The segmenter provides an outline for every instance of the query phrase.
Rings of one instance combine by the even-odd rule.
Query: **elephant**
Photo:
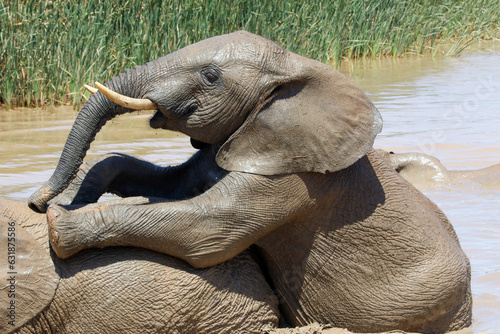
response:
[[[377,151],[386,161],[393,168],[408,181],[419,188],[427,188],[438,185],[449,184],[462,181],[469,181],[473,184],[491,188],[500,188],[500,164],[496,164],[488,167],[476,170],[449,170],[441,163],[439,159],[433,156],[418,152],[396,153],[378,149]]]
[[[280,316],[288,325],[299,326],[317,322],[360,332],[399,330],[438,333],[464,328],[471,323],[470,264],[449,221],[436,205],[397,174],[373,148],[373,141],[382,128],[382,117],[367,96],[345,76],[330,66],[286,50],[268,39],[245,31],[240,31],[200,41],[163,57],[119,74],[104,85],[96,82],[98,91],[90,97],[75,120],[53,175],[29,199],[30,208],[47,213],[49,239],[53,250],[61,259],[70,259],[86,249],[124,246],[144,248],[177,258],[196,268],[209,268],[231,260],[249,248],[279,301]],[[198,152],[182,165],[162,167],[124,154],[105,154],[89,168],[80,166],[95,135],[109,119],[136,110],[155,110],[149,125],[154,128],[177,131],[187,135]],[[71,203],[49,204],[69,187],[72,191]],[[110,203],[94,204],[105,191],[123,197]],[[148,198],[148,203],[130,204],[133,198]]]
[[[49,249],[46,215],[33,212],[25,203],[0,199],[0,244],[3,250],[14,247],[13,269],[5,272],[6,264],[2,267],[2,290],[0,295],[1,311],[0,332],[35,333],[258,333],[278,325],[278,300],[266,282],[256,262],[247,251],[222,264],[204,269],[196,269],[181,260],[142,248],[118,247],[103,250],[95,249],[82,252],[68,260],[60,260]],[[14,240],[8,240],[9,233],[14,236]]]

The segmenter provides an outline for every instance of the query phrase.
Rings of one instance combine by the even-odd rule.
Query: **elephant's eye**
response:
[[[209,84],[213,84],[219,79],[220,75],[219,71],[217,69],[213,68],[206,68],[202,70],[201,73],[203,77]]]

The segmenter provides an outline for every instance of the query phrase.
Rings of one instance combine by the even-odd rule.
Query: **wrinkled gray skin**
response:
[[[220,265],[204,269],[196,269],[181,260],[149,250],[127,247],[115,247],[102,250],[96,249],[84,251],[68,260],[62,260],[51,254],[57,275],[60,279],[51,302],[46,307],[35,300],[28,309],[34,316],[18,329],[19,333],[206,333],[261,333],[263,329],[278,326],[278,301],[262,275],[259,268],[247,251]],[[23,203],[0,199],[0,223],[4,223],[3,217],[16,221],[17,244],[20,248],[27,240],[19,240],[20,229],[26,229],[42,246],[30,251],[49,252],[49,241],[47,235],[46,215],[33,212]],[[24,291],[18,283],[16,294],[23,295],[33,290],[47,289],[46,278],[39,277],[37,286],[31,286],[29,291]],[[25,312],[19,308],[24,305],[18,304],[16,325],[20,325]],[[4,323],[0,321],[0,332],[6,333],[14,328]],[[30,278],[39,274],[35,271],[30,271]],[[20,268],[17,260],[18,272],[31,269]],[[0,244],[4,250],[8,245]]]
[[[143,196],[156,198],[154,203],[134,205],[119,201],[96,209],[92,206],[76,209],[54,205],[48,208],[50,241],[56,254],[62,258],[68,258],[84,249],[123,245],[147,248],[182,259],[197,268],[205,268],[228,261],[253,244],[269,283],[279,296],[281,316],[291,325],[303,325],[315,321],[362,332],[398,329],[434,333],[458,329],[469,325],[471,320],[470,267],[449,221],[434,204],[399,176],[372,148],[374,137],[382,129],[379,113],[365,95],[350,81],[331,67],[289,52],[261,37],[243,31],[202,41],[114,78],[105,85],[126,96],[151,99],[159,108],[151,122],[152,127],[180,131],[190,136],[200,151],[179,167],[160,167],[123,155],[103,156],[82,181],[73,204],[95,202],[105,190],[124,197]],[[74,177],[90,143],[106,120],[130,110],[110,102],[99,92],[90,98],[76,120],[53,176],[30,200],[32,206],[44,211],[46,203],[63,191]]]
[[[429,187],[463,181],[470,181],[483,187],[496,188],[500,188],[500,164],[493,165],[488,167],[476,170],[449,170],[435,157],[422,153],[417,152],[399,153],[389,152],[380,149],[376,151],[404,178],[418,188],[424,189]]]

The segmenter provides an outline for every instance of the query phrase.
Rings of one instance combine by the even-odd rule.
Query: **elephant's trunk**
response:
[[[75,176],[90,146],[96,135],[105,123],[117,115],[133,111],[132,109],[123,107],[112,102],[99,92],[96,92],[86,103],[78,115],[67,139],[57,166],[52,176],[42,187],[32,194],[29,200],[29,206],[42,212],[46,212],[46,204],[65,189]],[[116,91],[128,96],[143,96],[144,92],[141,92],[141,85],[136,84],[142,81],[147,80],[143,74],[147,68],[147,64],[133,70],[129,70],[112,79],[112,80],[105,85]]]

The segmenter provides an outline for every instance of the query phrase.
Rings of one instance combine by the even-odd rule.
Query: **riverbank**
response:
[[[10,106],[36,106],[70,104],[77,106],[87,99],[82,85],[98,81],[105,82],[126,68],[131,68],[205,38],[242,29],[268,37],[291,51],[337,66],[345,59],[388,56],[397,57],[408,54],[436,54],[440,46],[448,45],[446,54],[458,55],[474,40],[500,38],[500,0],[466,2],[421,0],[417,1],[382,1],[344,0],[327,2],[317,1],[306,3],[273,0],[257,1],[236,0],[229,2],[210,0],[182,2],[138,1],[117,1],[105,0],[97,2],[85,0],[71,2],[45,1],[15,1],[3,1],[0,5],[1,56],[0,103]]]

